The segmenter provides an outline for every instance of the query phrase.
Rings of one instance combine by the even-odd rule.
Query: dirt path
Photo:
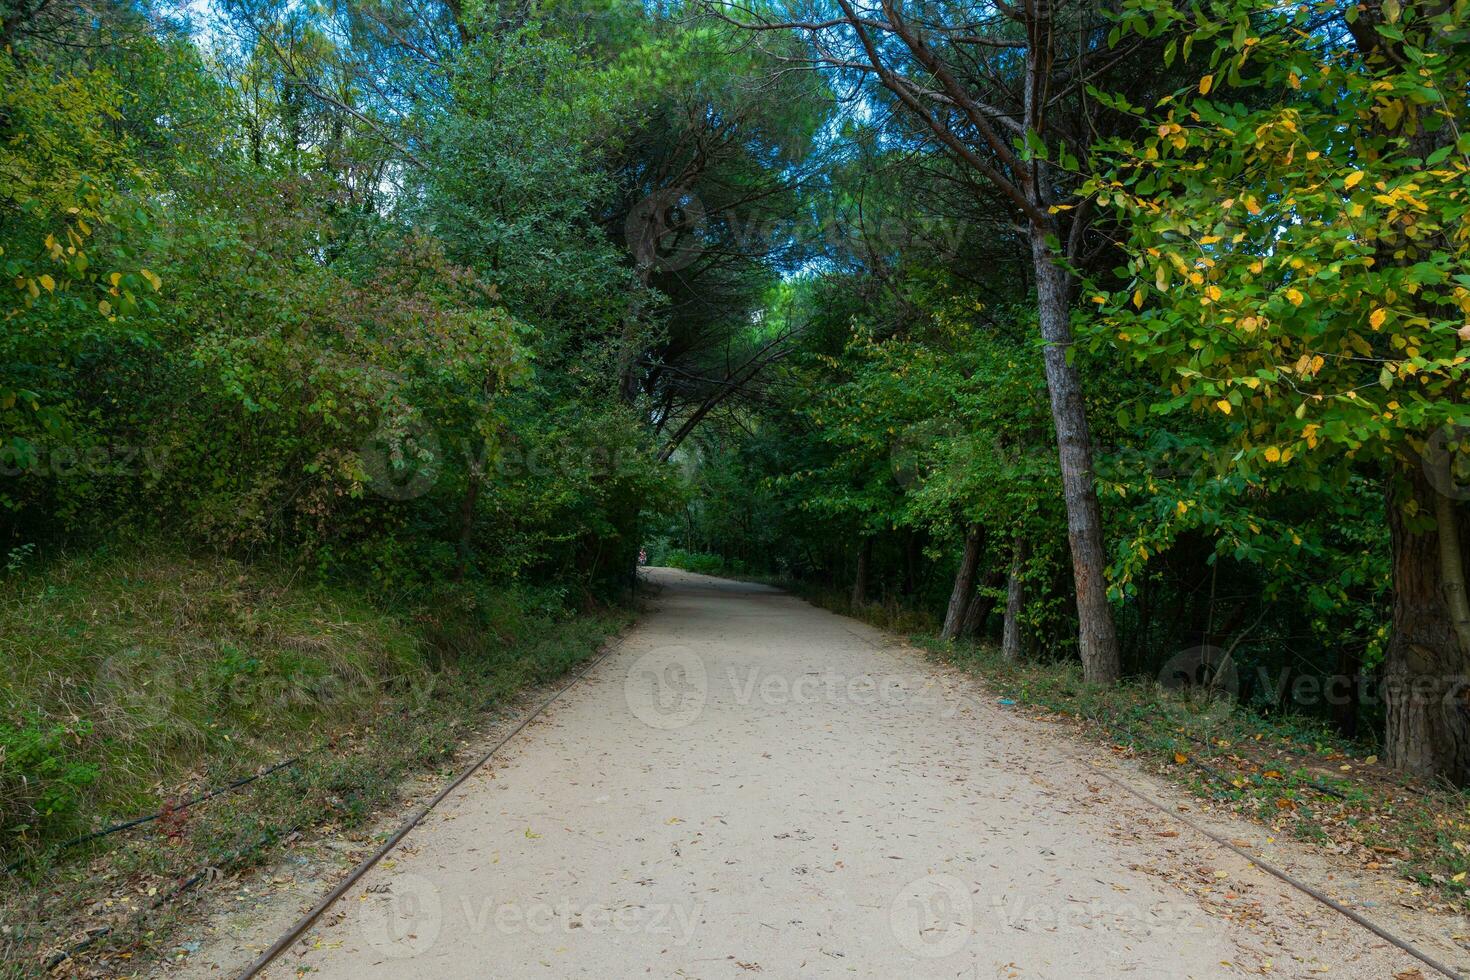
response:
[[[998,704],[958,673],[935,667],[867,627],[765,588],[667,570],[650,572],[665,589],[629,639],[414,832],[403,849],[366,876],[303,942],[276,962],[269,976],[384,977],[726,977],[730,976],[981,977],[1416,977],[1414,960],[1107,785],[1074,746]]]

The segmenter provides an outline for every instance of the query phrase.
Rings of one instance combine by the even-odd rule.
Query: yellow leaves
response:
[[[1377,308],[1371,312],[1369,319],[1370,326],[1375,331],[1380,330],[1386,320],[1387,312],[1385,308]]]
[[[1255,197],[1247,194],[1243,198],[1243,202],[1248,212],[1253,215],[1257,215],[1261,213],[1262,208]]]
[[[1174,754],[1174,760],[1176,764],[1186,764],[1188,761],[1188,757],[1186,754],[1176,751]]]
[[[111,315],[112,311],[112,305],[106,300],[99,301],[98,308],[99,312],[105,316]]]
[[[1264,269],[1264,260],[1257,259],[1250,264],[1249,271],[1253,274],[1260,274]]]
[[[140,270],[140,274],[145,280],[149,282],[155,292],[161,290],[161,278],[146,268]]]
[[[1132,301],[1135,308],[1141,309],[1144,301],[1145,295],[1143,288],[1140,287],[1133,292]]]
[[[1264,456],[1267,462],[1274,463],[1279,462],[1282,457],[1281,450],[1277,447],[1272,446],[1267,448],[1264,452]]]
[[[1233,412],[1233,407],[1227,399],[1221,399],[1216,402],[1216,406],[1224,415],[1229,415]]]
[[[1287,299],[1293,306],[1300,307],[1306,298],[1303,293],[1294,287],[1288,289],[1285,295]]]
[[[1351,173],[1346,176],[1344,180],[1344,185],[1345,189],[1351,189],[1363,180],[1365,175],[1364,171],[1359,170]]]
[[[1095,295],[1091,297],[1091,301],[1100,305],[1106,304],[1108,298],[1104,295]]]
[[[51,275],[47,274],[43,274],[38,281],[40,285],[49,293],[54,292],[56,283]]]
[[[1214,78],[1212,74],[1207,74],[1199,80],[1198,90],[1201,95],[1207,95],[1211,89],[1213,85]]]
[[[1301,85],[1301,79],[1293,70],[1288,77],[1288,83],[1291,88],[1295,90],[1299,90]]]
[[[1295,363],[1294,368],[1297,373],[1303,375],[1315,374],[1320,371],[1325,364],[1324,358],[1319,355],[1311,355],[1303,354]]]
[[[1204,291],[1206,304],[1217,302],[1223,295],[1221,288],[1217,285],[1211,284],[1206,286]]]

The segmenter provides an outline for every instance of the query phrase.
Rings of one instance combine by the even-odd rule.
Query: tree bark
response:
[[[974,588],[975,575],[983,552],[984,538],[984,528],[978,522],[968,529],[959,568],[957,572],[940,636],[942,640],[951,641],[958,637],[964,614],[969,604]]]
[[[1106,592],[1105,557],[1099,508],[1093,477],[1092,448],[1078,371],[1068,360],[1072,339],[1067,273],[1058,265],[1043,228],[1032,226],[1031,241],[1036,278],[1041,332],[1045,342],[1044,361],[1056,434],[1067,519],[1079,624],[1079,648],[1085,680],[1094,683],[1111,683],[1120,676],[1120,661],[1114,624]]]
[[[861,608],[867,601],[868,580],[873,546],[873,538],[865,535],[859,549],[857,566],[851,596],[851,604],[854,610]]]
[[[1347,738],[1354,738],[1358,735],[1360,681],[1363,651],[1361,646],[1345,645],[1339,649],[1334,675],[1330,678],[1328,687],[1332,700],[1331,706],[1333,725],[1340,734]]]
[[[1014,545],[1007,586],[1007,595],[1002,638],[1002,654],[1004,658],[1014,661],[1021,659],[1023,646],[1020,619],[1025,604],[1024,585],[1022,575],[1029,550],[1026,540],[1017,536]]]
[[[470,557],[476,507],[481,487],[482,478],[475,464],[471,464],[471,468],[465,493],[461,501],[456,542],[456,561],[451,576],[452,581],[459,582],[463,580],[467,571]]]
[[[922,545],[917,531],[911,530],[907,533],[905,540],[905,566],[902,592],[905,597],[910,597],[916,592],[918,579],[918,571],[922,557]]]
[[[1470,785],[1470,662],[1461,646],[1445,588],[1442,541],[1458,549],[1459,543],[1448,529],[1442,535],[1438,521],[1425,525],[1442,507],[1434,498],[1439,495],[1418,466],[1403,466],[1391,489],[1387,508],[1392,547],[1393,629],[1384,665],[1383,688],[1386,715],[1385,760],[1391,766],[1426,777],[1441,777],[1457,785]],[[1417,524],[1404,510],[1412,503],[1417,514]],[[1458,517],[1451,501],[1451,515]]]
[[[982,631],[987,620],[997,604],[997,598],[988,592],[999,588],[1005,581],[1005,572],[998,568],[991,568],[986,572],[979,589],[972,596],[962,621],[959,633],[960,637],[975,637]]]

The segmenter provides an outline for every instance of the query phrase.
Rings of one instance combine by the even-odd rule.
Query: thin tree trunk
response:
[[[1005,583],[1005,572],[998,568],[991,568],[986,573],[979,588],[972,597],[961,624],[960,637],[975,637],[982,631],[987,620],[997,604],[997,599],[991,592]]]
[[[968,529],[959,568],[957,572],[940,636],[942,640],[951,641],[958,637],[962,621],[974,588],[975,575],[983,552],[984,534],[982,526],[977,523]]]
[[[906,536],[905,543],[905,568],[902,592],[905,597],[910,597],[915,593],[917,586],[919,565],[922,558],[922,547],[918,532],[911,529]]]
[[[1423,515],[1444,511],[1431,496],[1439,494],[1417,466],[1401,467],[1387,505],[1392,547],[1393,630],[1385,660],[1383,687],[1386,716],[1385,758],[1388,765],[1427,777],[1442,777],[1457,785],[1470,785],[1470,660],[1462,648],[1444,585],[1445,558],[1441,553],[1441,542],[1458,550],[1457,535],[1423,524]],[[1414,524],[1403,508],[1413,501],[1419,522]],[[1450,518],[1457,517],[1451,501]]]
[[[1023,573],[1029,550],[1026,540],[1018,536],[1015,540],[1007,585],[1007,595],[1002,638],[1002,656],[1013,661],[1021,659],[1023,646],[1020,620],[1025,604]]]
[[[1361,646],[1344,645],[1338,650],[1335,672],[1329,682],[1328,691],[1335,697],[1331,706],[1334,727],[1343,736],[1350,739],[1356,737],[1358,730],[1359,685],[1363,650]]]
[[[851,596],[851,605],[855,610],[866,604],[867,600],[868,580],[874,539],[870,536],[865,536],[859,549],[858,560]]]
[[[475,512],[482,481],[476,467],[472,464],[464,497],[461,502],[458,532],[456,542],[456,561],[451,577],[454,582],[461,582],[466,574],[470,554]]]
[[[1079,648],[1085,680],[1094,683],[1111,683],[1120,676],[1120,663],[1115,629],[1106,592],[1105,568],[1106,564],[1099,507],[1093,477],[1092,449],[1078,370],[1067,358],[1072,344],[1067,278],[1047,243],[1045,229],[1032,226],[1031,240],[1037,287],[1041,332],[1045,342],[1044,361],[1056,434],[1067,519],[1079,624]]]

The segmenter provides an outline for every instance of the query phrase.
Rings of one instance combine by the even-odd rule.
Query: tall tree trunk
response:
[[[1392,766],[1424,776],[1445,778],[1457,785],[1470,785],[1470,657],[1462,646],[1452,609],[1456,586],[1463,588],[1463,582],[1446,582],[1445,574],[1463,563],[1456,525],[1459,517],[1453,501],[1446,507],[1419,467],[1401,467],[1389,495],[1388,514],[1392,545],[1393,629],[1385,661],[1383,687],[1386,715],[1386,762]],[[1417,521],[1404,512],[1412,501]],[[1426,514],[1434,519],[1426,525]]]
[[[458,582],[462,581],[467,571],[470,555],[476,506],[481,487],[482,478],[477,465],[472,462],[466,490],[461,502],[456,543],[456,562],[451,575],[452,581]]]
[[[864,536],[859,549],[857,566],[851,596],[851,605],[855,610],[866,604],[867,600],[868,581],[873,547],[873,536]]]
[[[1032,225],[1031,240],[1037,287],[1041,334],[1045,342],[1044,362],[1057,441],[1066,510],[1079,624],[1079,649],[1086,681],[1110,684],[1120,676],[1120,661],[1114,624],[1106,592],[1105,559],[1099,505],[1095,490],[1090,436],[1078,371],[1068,358],[1072,343],[1067,274],[1056,262],[1053,250],[1047,243],[1045,229]]]
[[[1020,618],[1025,605],[1023,573],[1029,550],[1027,543],[1024,538],[1018,536],[1015,540],[1007,585],[1007,595],[1002,638],[1002,656],[1013,661],[1021,659],[1023,646]]]
[[[967,532],[960,564],[955,579],[944,622],[941,631],[941,639],[948,641],[958,638],[962,621],[974,589],[975,575],[983,552],[984,536],[983,526],[977,523],[970,526]]]
[[[911,596],[916,592],[918,577],[918,571],[922,557],[922,546],[918,531],[910,529],[907,534],[905,540],[905,566],[902,592],[905,597]]]
[[[1345,644],[1339,649],[1334,674],[1330,679],[1328,689],[1333,697],[1331,708],[1334,728],[1343,736],[1350,739],[1358,736],[1360,675],[1362,664],[1363,647]]]
[[[979,589],[973,595],[963,618],[960,629],[960,637],[974,637],[980,633],[997,603],[997,599],[991,592],[1005,583],[1005,572],[999,568],[991,568],[986,572]]]

